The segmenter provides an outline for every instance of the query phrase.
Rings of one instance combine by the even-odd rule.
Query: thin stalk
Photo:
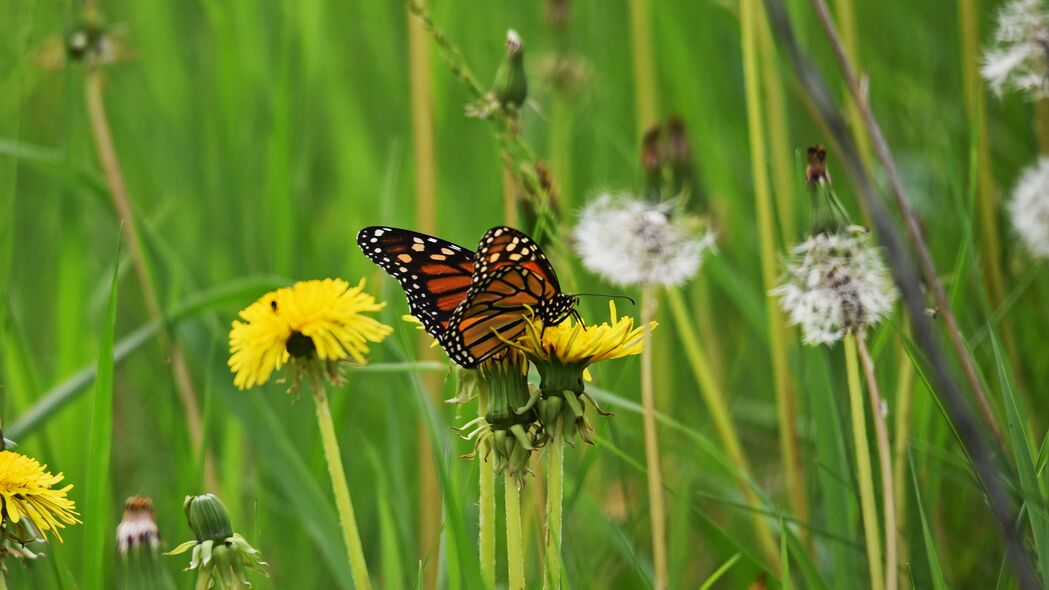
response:
[[[0,573],[0,590],[7,590],[6,577],[6,575],[1,572]]]
[[[908,452],[908,440],[910,435],[915,371],[911,360],[901,345],[895,409],[894,440],[894,477],[895,487],[894,494],[897,511],[897,525],[900,531],[906,530],[906,504],[907,500],[906,487],[906,475]],[[907,535],[901,535],[899,541],[898,562],[909,564],[907,540]],[[906,585],[906,578],[902,581]]]
[[[766,17],[759,18],[761,61],[767,65],[762,69],[764,89],[764,103],[768,120],[768,138],[771,150],[770,162],[774,184],[777,188],[775,201],[781,234],[788,242],[798,238],[794,215],[796,175],[795,166],[789,135],[787,109],[779,67],[772,66],[778,64],[774,41]]]
[[[835,0],[835,11],[838,25],[841,31],[842,43],[847,57],[854,67],[858,67],[859,57],[855,13],[852,0]],[[849,102],[845,106],[847,120],[863,164],[869,172],[873,162],[868,135],[863,120],[861,112],[855,103]],[[849,90],[846,85],[845,92]]]
[[[478,462],[480,472],[479,491],[479,551],[482,579],[488,589],[494,589],[496,577],[496,501],[494,461],[485,459],[479,455]],[[481,389],[478,396],[479,403],[478,408],[480,417],[484,417],[487,412],[487,392]]]
[[[631,42],[634,72],[634,83],[636,118],[638,137],[649,127],[656,123],[658,117],[657,108],[655,71],[650,29],[650,9],[648,0],[629,0]]]
[[[545,549],[545,565],[544,588],[548,590],[559,590],[561,586],[561,557],[563,510],[563,488],[564,452],[563,429],[559,421],[546,452],[548,460],[547,471],[548,484],[547,497]]]
[[[415,178],[416,212],[419,231],[430,234],[436,233],[435,208],[436,167],[431,74],[429,63],[429,37],[421,21],[408,15],[407,23],[408,31],[413,159]],[[419,483],[419,516],[418,555],[425,560],[440,535],[442,514],[441,492],[433,459],[432,443],[430,436],[419,436],[417,444]],[[423,385],[432,403],[439,405],[441,401],[441,380],[439,375],[431,374],[423,377]],[[426,561],[422,575],[422,587],[430,589],[437,587],[439,558]],[[417,347],[420,360],[426,361],[436,360],[437,352],[429,346],[430,338],[421,335]],[[419,430],[424,432],[425,422],[420,416]]]
[[[157,321],[163,321],[164,316],[138,233],[130,197],[123,176],[105,109],[103,94],[104,80],[101,70],[91,67],[85,75],[85,95],[90,124],[98,156],[115,210],[119,219],[124,242],[128,247],[132,264],[137,277],[150,318]],[[200,455],[203,438],[203,419],[188,367],[181,347],[172,338],[169,331],[161,331],[159,335],[162,347],[169,352],[171,369],[175,380],[195,457]],[[205,483],[211,489],[216,489],[218,480],[215,471],[215,464],[210,449],[205,449]]]
[[[856,338],[857,346],[867,385],[867,389],[875,428],[876,442],[878,449],[883,501],[882,507],[885,533],[886,583],[887,590],[896,590],[898,586],[897,554],[897,531],[894,478],[888,432],[883,411],[883,402],[876,379],[873,361],[863,336]]]
[[[667,289],[667,296],[673,317],[673,323],[677,328],[682,345],[713,421],[719,439],[729,459],[738,473],[738,483],[748,505],[751,509],[754,530],[766,559],[779,571],[779,548],[764,513],[765,509],[753,486],[750,466],[741,446],[739,437],[730,416],[725,396],[700,345],[700,340],[694,329],[695,324],[688,315],[685,302],[680,292],[675,289]]]
[[[652,365],[651,334],[650,324],[654,315],[656,302],[652,286],[642,286],[641,297],[641,323],[643,327],[643,346],[641,354],[641,395],[643,410],[643,424],[649,506],[653,552],[653,564],[655,575],[655,589],[660,590],[668,588],[668,563],[667,556],[665,511],[654,394]]]
[[[937,272],[916,217],[912,209],[887,143],[865,97],[860,81],[848,60],[836,29],[830,17],[825,0],[811,0],[827,36],[835,52],[840,69],[855,103],[860,110],[881,164],[890,182],[895,200],[905,222],[906,234],[913,249],[923,276],[935,299],[938,311],[943,318],[951,344],[962,365],[964,374],[986,424],[1001,445],[1002,441],[1001,431],[975,367],[972,355],[966,346]]]
[[[760,102],[761,90],[758,74],[759,62],[757,41],[759,12],[758,0],[741,0],[740,7],[744,77],[751,163],[761,255],[761,266],[764,291],[769,292],[777,285],[776,266],[778,259],[771,203],[764,137],[762,133],[765,128]],[[786,484],[792,508],[798,518],[807,513],[805,506],[806,499],[796,427],[796,400],[787,363],[787,340],[784,317],[774,298],[765,297],[769,327],[769,342],[776,399],[780,452],[784,466]]]
[[[346,546],[347,554],[355,587],[359,590],[368,590],[371,586],[362,546],[343,466],[332,417],[324,385],[317,378],[312,381],[313,396],[321,439],[340,522],[343,539]]]
[[[994,181],[990,158],[990,149],[985,115],[983,82],[979,73],[980,59],[980,42],[979,23],[975,0],[957,0],[960,16],[961,56],[966,103],[971,133],[971,156],[976,168],[976,193],[981,235],[985,253],[982,259],[982,272],[992,309],[998,307],[1004,296],[1004,286],[1001,270],[1001,250],[998,233]]]
[[[508,586],[510,590],[525,590],[524,560],[524,548],[520,509],[520,491],[514,476],[504,476],[504,494],[507,548]]]
[[[1035,100],[1035,127],[1039,145],[1040,151],[1043,155],[1049,155],[1049,99],[1043,98]]]
[[[885,590],[884,576],[873,483],[861,383],[857,359],[857,350],[856,341],[853,335],[847,334],[844,340],[844,345],[854,442],[856,457],[856,469],[860,490],[861,510],[872,590]]]

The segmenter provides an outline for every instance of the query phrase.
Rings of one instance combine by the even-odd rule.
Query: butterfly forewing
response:
[[[536,242],[519,230],[503,225],[489,230],[481,237],[475,259],[475,268],[474,283],[481,283],[492,273],[505,266],[518,266],[526,268],[535,273],[540,279],[550,283],[556,292],[560,292],[560,287],[555,273],[549,261]]]
[[[466,298],[471,286],[474,272],[474,253],[468,249],[442,239],[408,230],[381,226],[362,228],[357,237],[358,244],[367,256],[397,280],[406,293],[412,315],[419,319],[425,329],[436,338],[440,338],[455,310]]]

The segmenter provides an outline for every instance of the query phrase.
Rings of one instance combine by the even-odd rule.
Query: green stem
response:
[[[758,0],[740,0],[740,13],[747,119],[757,222],[760,241],[762,278],[765,293],[772,290],[777,282],[777,251],[771,204],[765,141],[763,136],[764,124],[760,102],[759,59],[757,42],[759,11]],[[780,452],[784,467],[786,483],[793,505],[805,503],[804,484],[796,428],[796,401],[787,364],[787,341],[784,318],[778,305],[772,297],[765,297],[776,402]],[[796,517],[801,518],[806,511],[802,508],[797,510]]]
[[[883,500],[883,512],[886,552],[886,590],[896,590],[898,586],[896,533],[897,529],[893,477],[890,447],[882,400],[877,382],[872,358],[866,345],[865,338],[862,336],[857,339],[857,346],[867,385],[867,389],[874,423],[878,451]]]
[[[633,63],[634,69],[634,83],[638,137],[649,127],[657,122],[656,87],[649,18],[649,4],[647,0],[630,0],[629,4]]]
[[[370,590],[370,581],[343,466],[327,396],[324,385],[316,378],[312,384],[317,418],[326,460],[344,540],[355,586],[359,590]]]
[[[0,590],[7,590],[6,578],[6,574],[0,572]]]
[[[737,471],[738,483],[747,503],[752,509],[753,526],[766,559],[778,569],[779,565],[779,550],[764,514],[765,510],[753,487],[750,466],[741,446],[739,437],[731,420],[725,396],[700,346],[700,341],[693,328],[695,324],[688,315],[683,297],[677,289],[667,289],[667,296],[681,342],[708,409],[714,422],[715,429],[728,457]]]
[[[654,395],[652,361],[652,342],[650,325],[655,311],[655,296],[653,287],[647,285],[642,287],[640,308],[644,342],[641,354],[641,397],[643,409],[643,425],[650,521],[653,550],[653,565],[655,577],[655,589],[664,590],[668,587],[668,566],[666,540],[666,522]]]
[[[545,567],[544,588],[548,590],[559,590],[561,586],[561,560],[563,501],[564,448],[562,423],[559,421],[547,450],[548,462],[547,474],[548,482],[545,550]]]
[[[508,586],[510,590],[524,590],[525,586],[523,539],[520,510],[520,491],[514,476],[504,476],[504,492],[506,527],[508,572]]]
[[[906,476],[908,445],[911,427],[915,370],[912,361],[901,345],[899,357],[899,365],[895,406],[894,441],[894,495],[898,518],[897,525],[902,532],[906,529]],[[907,537],[904,533],[899,539],[898,562],[909,563]],[[904,584],[908,579],[904,578]]]
[[[479,550],[482,578],[487,588],[494,589],[496,577],[496,501],[494,460],[486,460],[479,455],[478,462],[480,472],[479,493]],[[487,411],[487,393],[482,389],[478,396],[479,404],[479,415],[483,417]]]
[[[845,337],[844,344],[856,460],[857,476],[860,488],[861,509],[872,590],[885,590],[883,570],[872,475],[863,401],[858,363],[856,342],[853,335],[849,334]]]

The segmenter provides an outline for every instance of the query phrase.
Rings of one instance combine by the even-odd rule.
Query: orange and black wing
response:
[[[419,319],[426,331],[436,338],[440,338],[455,310],[466,298],[471,287],[474,270],[474,252],[442,239],[408,230],[381,226],[363,228],[357,235],[357,243],[367,256],[397,280],[406,293],[412,315]]]
[[[560,293],[560,286],[555,272],[549,261],[536,242],[519,230],[505,226],[498,226],[487,231],[480,240],[474,259],[476,268],[474,282],[479,283],[484,281],[488,275],[506,266],[519,266],[530,270],[552,286],[554,292]]]
[[[520,338],[526,330],[526,315],[543,301],[551,299],[557,295],[553,285],[542,276],[525,266],[507,265],[497,269],[472,288],[467,298],[453,315],[440,341],[449,356],[461,366],[472,368],[504,348],[507,342]]]

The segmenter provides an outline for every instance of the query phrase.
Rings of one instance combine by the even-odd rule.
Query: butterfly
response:
[[[475,367],[505,348],[507,340],[519,338],[525,332],[525,314],[534,313],[545,325],[557,325],[574,312],[579,298],[561,292],[555,272],[546,256],[532,239],[516,229],[503,226],[492,228],[483,235],[475,252],[439,238],[407,230],[388,227],[367,227],[358,232],[357,243],[369,258],[398,280],[408,298],[410,311],[442,346],[454,361],[467,368]]]

